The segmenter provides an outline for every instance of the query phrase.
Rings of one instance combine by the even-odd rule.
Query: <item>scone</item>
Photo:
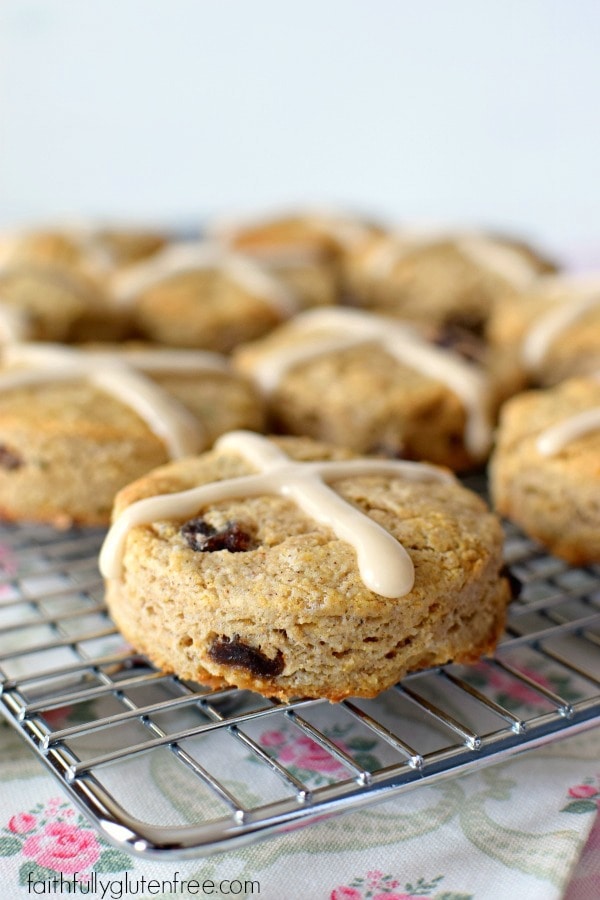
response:
[[[78,223],[77,225],[0,231],[0,263],[25,263],[60,267],[100,278],[112,271],[150,256],[159,250],[168,241],[165,234],[148,228]]]
[[[115,302],[130,313],[139,336],[150,341],[172,346],[228,352],[240,342],[258,337],[295,312],[298,307],[297,297],[284,283],[255,262],[213,243],[181,243],[168,245],[148,261],[127,268],[118,274],[112,283],[111,289]]]
[[[96,323],[95,334],[97,338],[106,333],[107,339],[119,339],[123,331],[120,313],[114,313],[99,283],[79,272],[56,264],[12,261],[0,264],[0,343],[32,340],[65,342],[78,339],[80,334],[85,334],[85,322],[92,320]]]
[[[253,386],[232,371],[226,359],[215,354],[187,351],[83,352],[58,345],[11,345],[4,350],[5,366],[0,373],[0,517],[9,520],[47,521],[59,526],[107,524],[115,494],[121,487],[162,463],[209,448],[218,435],[235,427],[260,429],[263,425],[263,405]]]
[[[266,396],[273,429],[286,434],[305,435],[360,452],[429,461],[447,466],[457,471],[472,468],[486,460],[491,444],[491,394],[484,370],[476,362],[463,359],[459,352],[427,342],[414,327],[396,320],[346,308],[334,308],[304,312],[259,341],[240,347],[234,356],[235,365],[244,375],[253,378]]]
[[[163,235],[148,229],[129,229],[80,225],[76,227],[12,230],[0,233],[0,340],[32,340],[74,342],[89,340],[119,340],[128,334],[129,323],[126,311],[113,305],[106,287],[108,279],[121,267],[146,257],[157,251],[165,242]]]
[[[302,308],[332,304],[342,299],[345,290],[343,261],[347,253],[370,236],[382,232],[380,226],[359,216],[324,210],[307,209],[259,218],[216,222],[209,229],[216,239],[255,259],[273,271],[299,294]]]
[[[427,231],[406,229],[374,236],[356,246],[346,260],[346,279],[354,304],[375,311],[429,324],[457,325],[481,334],[497,299],[525,288],[541,273],[552,269],[551,264],[526,246],[512,241],[477,233]]]
[[[492,650],[503,626],[510,588],[502,574],[502,528],[481,499],[462,486],[445,470],[419,463],[356,458],[347,452],[303,438],[268,439],[245,431],[221,436],[212,452],[165,466],[124,489],[117,497],[112,525],[101,551],[100,565],[107,582],[106,598],[113,618],[128,641],[161,668],[208,685],[230,684],[275,698],[323,697],[335,702],[351,695],[370,697],[392,685],[407,672],[453,661],[472,662]]]
[[[545,277],[538,280],[526,291],[506,298],[495,310],[489,322],[488,339],[496,353],[503,355],[515,373],[519,373],[523,385],[551,386],[567,378],[593,372],[600,367],[600,274]]]
[[[498,512],[517,523],[524,531],[543,544],[553,553],[576,565],[600,561],[600,372],[596,377],[570,379],[553,388],[523,393],[509,401],[502,410],[495,451],[491,459],[490,474],[492,500]]]

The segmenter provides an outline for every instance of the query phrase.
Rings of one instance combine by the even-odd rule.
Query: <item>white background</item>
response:
[[[582,248],[600,244],[600,3],[596,0],[220,0],[4,0],[0,5],[0,226],[59,217],[94,216],[190,225],[214,214],[268,210],[300,203],[343,206],[383,215],[395,221],[420,219],[511,228],[553,246]]]

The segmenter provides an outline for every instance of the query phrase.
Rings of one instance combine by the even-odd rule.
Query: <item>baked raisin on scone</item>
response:
[[[430,324],[459,326],[476,333],[482,333],[495,303],[506,295],[526,288],[536,276],[553,268],[551,264],[522,244],[480,233],[431,231],[407,228],[375,236],[357,245],[346,261],[346,278],[354,304],[375,311]]]
[[[296,295],[279,279],[255,262],[214,243],[181,242],[166,247],[149,260],[127,268],[119,273],[112,283],[112,292],[116,303],[131,313],[139,337],[166,345],[228,352],[239,343],[262,335],[296,311],[298,304]]]
[[[496,353],[503,355],[515,373],[519,373],[523,385],[551,386],[567,378],[594,372],[600,366],[600,274],[584,274],[540,278],[526,291],[508,298],[496,308],[490,320],[488,332],[489,340]]]
[[[262,402],[251,384],[232,371],[224,357],[203,352],[169,350],[88,352],[41,344],[7,346],[4,351],[5,365],[0,372],[0,515],[3,519],[46,521],[59,526],[107,524],[115,494],[120,488],[160,464],[208,448],[219,434],[238,427],[260,429],[263,425]]]
[[[570,379],[552,388],[526,392],[513,398],[503,407],[497,438],[497,445],[491,460],[490,475],[492,499],[498,512],[518,524],[525,532],[544,545],[553,553],[576,565],[600,561],[600,370],[596,377]]]
[[[245,431],[221,436],[212,452],[165,466],[124,489],[116,499],[113,521],[100,557],[110,611],[126,639],[160,668],[208,685],[234,685],[278,698],[323,697],[335,702],[351,695],[371,697],[395,683],[408,672],[452,661],[473,662],[493,649],[503,627],[510,588],[502,574],[503,534],[498,520],[478,497],[459,484],[448,471],[424,464],[353,457],[350,453],[303,438],[268,439]]]
[[[288,434],[305,435],[361,452],[435,462],[459,471],[472,468],[486,460],[491,444],[491,412],[492,396],[486,372],[476,361],[464,359],[457,351],[428,342],[411,324],[343,307],[304,312],[261,340],[239,348],[233,359],[239,371],[254,380],[266,396],[274,430]]]

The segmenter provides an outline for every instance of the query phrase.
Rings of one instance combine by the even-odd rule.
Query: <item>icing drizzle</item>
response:
[[[329,486],[329,482],[353,476],[370,475],[384,475],[416,481],[432,480],[444,483],[454,483],[455,479],[450,473],[425,463],[360,459],[332,462],[296,462],[266,438],[250,432],[236,431],[222,436],[214,445],[217,450],[239,454],[258,470],[258,474],[226,479],[181,492],[142,499],[125,508],[110,528],[101,550],[99,561],[102,574],[107,578],[120,578],[125,540],[131,528],[169,518],[183,518],[197,514],[201,507],[226,500],[274,494],[290,498],[309,516],[332,529],[338,538],[351,544],[356,552],[359,571],[366,588],[388,598],[403,596],[411,591],[414,583],[414,569],[410,557],[402,545],[388,532],[363,512],[344,499]]]
[[[537,319],[527,333],[522,345],[522,360],[529,371],[536,372],[544,360],[551,346],[563,332],[594,308],[600,305],[600,278],[587,277],[582,279],[553,278],[543,279],[540,284],[541,291],[556,301],[554,305]],[[571,299],[564,300],[566,291]]]
[[[544,456],[549,457],[557,455],[568,444],[580,437],[600,429],[600,406],[586,410],[568,418],[545,430],[537,437],[536,445],[539,453]]]
[[[307,311],[295,317],[286,327],[298,343],[267,351],[262,359],[255,360],[250,364],[254,378],[266,393],[273,392],[281,378],[291,367],[321,356],[376,341],[394,358],[435,379],[446,383],[460,398],[467,413],[465,432],[465,444],[474,455],[484,455],[491,442],[491,427],[486,410],[486,379],[474,367],[450,351],[432,345],[423,339],[416,330],[395,320],[348,309],[327,308]],[[324,334],[315,333],[322,329]]]
[[[205,371],[228,372],[227,362],[216,354],[191,351],[183,353],[179,351],[130,351],[123,354],[100,351],[83,352],[53,344],[11,344],[2,351],[5,363],[16,368],[0,373],[0,392],[60,381],[86,380],[110,394],[131,408],[164,443],[171,459],[197,453],[206,444],[206,436],[201,422],[171,394],[142,373],[156,371]]]
[[[113,284],[116,300],[124,305],[134,302],[137,296],[152,287],[176,275],[207,269],[217,269],[246,290],[264,300],[284,319],[296,311],[297,306],[294,296],[284,284],[251,259],[212,242],[183,242],[170,244],[149,259],[132,266],[115,277]]]

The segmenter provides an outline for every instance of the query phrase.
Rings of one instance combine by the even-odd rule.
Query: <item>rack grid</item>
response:
[[[3,526],[0,536],[0,709],[108,841],[137,855],[169,858],[206,855],[391,797],[409,789],[497,762],[511,755],[599,724],[600,718],[600,566],[574,568],[544,553],[512,526],[506,525],[506,560],[523,589],[511,605],[507,629],[494,657],[470,668],[453,664],[412,675],[374,700],[348,700],[336,705],[314,699],[281,704],[234,688],[211,690],[160,672],[124,644],[106,611],[96,562],[102,531],[58,532],[46,526]]]

